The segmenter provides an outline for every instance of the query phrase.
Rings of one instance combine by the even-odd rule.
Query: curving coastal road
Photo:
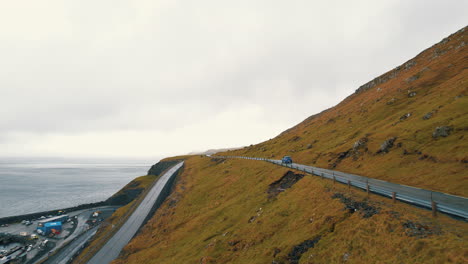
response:
[[[118,231],[114,235],[93,257],[87,264],[106,264],[117,258],[123,248],[136,234],[151,211],[156,201],[160,195],[163,189],[171,178],[175,176],[177,171],[183,166],[184,162],[180,162],[165,173],[155,184],[141,203],[134,212]]]
[[[278,165],[300,170],[307,173],[325,178],[331,179],[335,181],[366,190],[374,193],[393,198],[419,206],[448,214],[460,218],[465,221],[468,221],[468,198],[434,191],[427,190],[423,189],[385,181],[347,173],[310,166],[295,163],[289,164],[285,164],[278,160],[240,156],[212,156],[220,158],[237,158],[264,161]]]

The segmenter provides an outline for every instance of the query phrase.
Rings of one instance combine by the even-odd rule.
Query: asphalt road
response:
[[[365,190],[369,184],[369,191],[391,197],[394,192],[397,199],[428,208],[432,208],[432,201],[436,202],[437,210],[467,219],[468,219],[468,199],[466,198],[428,190],[384,181],[352,174],[335,171],[299,164],[294,163],[289,166],[318,176],[322,176],[325,178],[334,179],[342,183],[348,184],[348,179],[351,186],[357,187]],[[269,160],[269,162],[281,165],[281,161],[277,160]]]
[[[366,190],[369,188],[369,191],[378,194],[389,197],[395,196],[396,199],[419,206],[431,209],[434,203],[438,211],[443,212],[461,218],[466,221],[468,220],[468,198],[409,186],[394,183],[352,174],[294,163],[290,164],[284,164],[279,160],[275,160],[259,158],[236,156],[221,157],[224,158],[238,158],[264,161],[283,166],[303,171],[318,176],[334,180],[346,184]]]
[[[140,228],[153,207],[158,197],[170,178],[182,167],[184,162],[180,162],[165,173],[157,182],[134,212],[118,231],[116,233],[87,264],[106,264],[117,258],[123,248],[135,235]]]
[[[79,246],[77,241],[81,241],[85,240],[83,244],[92,237],[89,231],[96,229],[94,228],[87,231],[88,225],[86,222],[90,217],[93,212],[98,211],[114,211],[119,207],[111,206],[105,206],[103,207],[99,207],[75,211],[68,214],[71,218],[77,216],[78,223],[76,228],[74,232],[68,238],[64,240],[60,240],[56,242],[56,247],[51,251],[60,251],[56,255],[52,255],[49,259],[47,255],[42,257],[34,263],[36,263],[47,258],[46,264],[57,263],[66,263],[73,255],[78,250],[73,250],[77,246]],[[70,252],[73,251],[73,254],[68,255],[68,254],[63,252]],[[62,247],[65,243],[71,243],[63,247]],[[75,241],[69,242],[75,239]],[[66,262],[62,262],[63,259]],[[93,235],[96,233],[94,231]]]
[[[85,243],[95,235],[99,226],[95,226],[97,227],[92,228],[72,242],[55,255],[49,258],[45,263],[50,264],[66,264],[77,252],[79,250],[83,247]]]

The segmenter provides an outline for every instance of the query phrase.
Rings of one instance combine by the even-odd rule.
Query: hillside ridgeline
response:
[[[198,156],[185,156],[184,171],[178,176],[173,192],[138,235],[127,245],[119,258],[112,264],[169,263],[269,263],[275,264],[304,263],[466,263],[468,252],[466,247],[468,224],[440,214],[434,218],[429,211],[357,190],[331,181],[268,163],[253,160],[212,158]],[[271,140],[245,148],[219,154],[274,158],[290,155],[296,162],[348,172],[414,186],[467,196],[468,117],[466,32],[464,28],[421,53],[413,59],[364,85],[338,105],[308,119]]]

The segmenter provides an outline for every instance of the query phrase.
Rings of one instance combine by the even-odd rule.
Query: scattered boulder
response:
[[[337,159],[340,160],[344,159],[345,158],[349,157],[350,153],[350,150],[347,151],[338,153],[338,155]]]
[[[362,148],[365,148],[367,144],[368,140],[368,138],[366,137],[362,137],[364,138],[360,138],[359,140],[354,143],[353,148],[354,151],[358,150]]]
[[[386,140],[381,144],[380,148],[377,153],[388,153],[391,147],[392,148],[394,144],[394,143],[397,138],[398,137],[393,137]]]
[[[234,246],[240,243],[242,241],[238,240],[232,240],[228,241],[228,243],[229,246]]]
[[[455,49],[458,49],[464,47],[466,45],[464,41],[463,40],[460,44],[455,47]]]
[[[346,252],[345,254],[344,252],[343,258],[343,262],[346,262],[349,258],[351,254]]]
[[[406,113],[406,114],[400,117],[400,121],[403,121],[410,117],[412,114],[413,113]]]
[[[435,163],[437,162],[437,159],[435,157],[425,154],[424,154],[417,159],[422,160],[427,160],[431,161]]]
[[[417,93],[413,91],[408,91],[408,97],[413,97],[417,95]]]
[[[396,98],[392,98],[388,101],[387,102],[386,104],[388,105],[391,105],[395,103],[397,100]]]
[[[415,64],[416,66],[416,62],[414,61],[409,61],[405,64],[404,65],[404,69],[406,70],[411,69]]]
[[[421,74],[418,74],[414,75],[406,79],[406,82],[409,83],[414,81],[418,79],[419,79],[420,75]]]
[[[432,117],[434,113],[432,111],[427,113],[422,117],[423,120],[427,120],[431,118]]]
[[[338,153],[336,159],[334,163],[329,164],[329,168],[332,169],[336,168],[339,163],[344,159],[349,157],[355,153],[356,152],[352,150],[354,149],[349,149],[346,151]],[[330,159],[329,161],[330,163],[332,159]]]
[[[442,137],[446,137],[450,135],[450,134],[453,130],[453,128],[449,126],[440,126],[442,127],[437,127],[434,131],[432,135],[434,139],[435,138]]]
[[[298,141],[302,138],[300,137],[296,135],[297,136],[294,136],[290,139],[287,141],[294,142]]]
[[[312,144],[308,144],[307,147],[307,149],[311,149],[313,147]]]
[[[257,217],[258,216],[253,216],[249,218],[248,223],[251,223],[255,221]]]

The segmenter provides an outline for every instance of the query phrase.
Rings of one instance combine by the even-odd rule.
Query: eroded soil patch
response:
[[[278,180],[269,185],[269,187],[267,191],[268,195],[269,200],[270,199],[275,197],[280,193],[291,187],[301,179],[304,177],[304,174],[296,174],[292,171],[288,171],[285,175]]]
[[[405,229],[405,234],[410,237],[425,238],[432,235],[437,234],[441,234],[442,232],[440,228],[431,226],[427,224],[424,224],[408,220],[402,224]]]
[[[309,250],[309,249],[314,247],[316,243],[318,243],[322,236],[318,236],[310,240],[306,240],[303,242],[293,247],[292,251],[288,254],[288,259],[290,264],[295,264],[299,263],[299,261],[302,255],[303,254]]]
[[[363,218],[368,218],[380,212],[379,208],[375,207],[364,201],[359,202],[354,200],[351,198],[345,196],[344,194],[340,193],[336,193],[331,197],[335,199],[340,199],[341,202],[345,205],[345,209],[349,211],[351,213],[358,211],[360,212]]]

